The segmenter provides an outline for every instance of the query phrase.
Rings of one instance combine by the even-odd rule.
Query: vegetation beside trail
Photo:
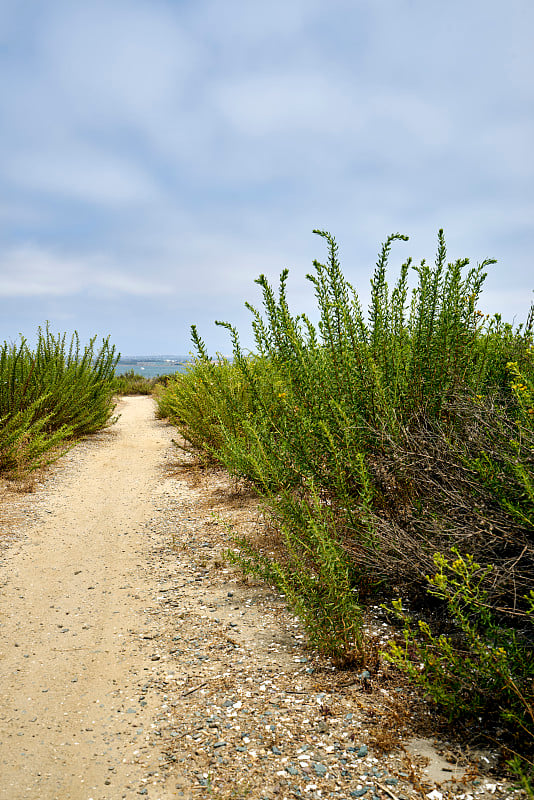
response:
[[[165,386],[171,377],[171,375],[162,375],[152,378],[147,378],[137,372],[136,374],[133,369],[119,375],[115,375],[113,385],[113,390],[115,394],[120,396],[131,395],[152,395],[159,386]]]
[[[233,360],[211,359],[195,327],[191,330],[198,357],[185,373],[172,377],[158,399],[159,413],[176,424],[192,450],[254,486],[272,517],[268,540],[238,540],[229,555],[247,571],[278,585],[305,623],[313,643],[342,663],[369,667],[369,644],[362,632],[362,607],[379,599],[400,624],[399,637],[387,655],[419,684],[453,720],[483,722],[489,734],[506,742],[527,790],[532,791],[531,763],[534,752],[534,386],[533,311],[524,326],[515,327],[477,308],[490,260],[472,268],[466,258],[449,264],[442,230],[434,265],[405,261],[393,286],[388,281],[388,259],[393,243],[407,238],[396,233],[383,244],[372,279],[370,309],[364,314],[356,291],[342,274],[336,242],[328,232],[316,231],[328,245],[327,263],[316,262],[310,276],[318,304],[318,324],[290,310],[286,296],[287,270],[282,273],[277,293],[262,275],[257,280],[263,295],[263,311],[247,303],[255,339],[255,354],[244,354],[237,329],[224,321],[233,345]]]
[[[53,335],[47,326],[44,330],[39,328],[37,346],[32,350],[23,337],[18,344],[5,342],[0,347],[0,473],[7,477],[14,477],[29,473],[49,462],[63,452],[69,441],[95,432],[113,422],[113,376],[118,357],[108,339],[104,339],[99,349],[95,348],[96,336],[83,348],[76,332],[68,342],[65,334]]]

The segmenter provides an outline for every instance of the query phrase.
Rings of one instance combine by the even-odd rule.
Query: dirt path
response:
[[[215,515],[245,530],[261,524],[255,500],[242,494],[233,496],[225,473],[201,475],[187,469],[168,471],[176,459],[172,428],[154,419],[152,399],[137,397],[123,400],[118,425],[75,448],[48,477],[40,490],[11,505],[20,518],[5,530],[13,536],[12,544],[0,554],[0,799],[9,800],[116,800],[141,796],[151,800],[213,796],[219,798],[390,798],[420,797],[439,786],[443,797],[508,796],[509,785],[480,775],[474,759],[441,743],[442,757],[430,741],[408,742],[398,697],[401,687],[386,691],[355,675],[337,673],[304,648],[303,630],[285,607],[282,598],[264,587],[242,581],[236,571],[223,562],[222,552],[229,544],[226,529],[216,522]],[[390,756],[383,746],[400,745]]]
[[[121,418],[113,429],[78,447],[37,500],[38,520],[26,529],[25,539],[8,553],[2,568],[2,600],[0,616],[1,687],[0,691],[1,759],[0,798],[27,798],[121,798],[125,787],[137,785],[143,776],[131,763],[134,718],[137,729],[151,725],[152,709],[137,702],[144,673],[150,665],[150,653],[132,649],[128,634],[144,627],[143,611],[154,591],[139,569],[143,559],[142,525],[151,515],[162,452],[169,444],[170,430],[153,420],[151,399],[130,397],[121,407]],[[130,698],[135,714],[124,708],[123,697]]]

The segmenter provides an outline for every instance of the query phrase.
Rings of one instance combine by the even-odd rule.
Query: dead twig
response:
[[[393,799],[391,800],[399,800],[399,798],[386,786],[378,782],[376,784],[378,788],[379,788],[387,794]]]
[[[182,697],[185,697],[207,686],[208,682],[204,682],[199,685],[181,694]]]

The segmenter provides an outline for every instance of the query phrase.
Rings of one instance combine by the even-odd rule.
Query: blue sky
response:
[[[433,258],[438,228],[444,227],[450,259],[497,257],[486,284],[482,308],[521,322],[526,316],[534,287],[534,123],[534,3],[525,0],[271,0],[0,0],[0,340],[29,336],[48,318],[54,330],[109,335],[123,354],[188,353],[190,323],[197,323],[211,350],[229,351],[226,333],[212,325],[216,318],[237,323],[248,346],[250,325],[243,301],[259,301],[254,279],[262,271],[274,281],[285,266],[290,268],[290,296],[294,310],[313,314],[313,293],[305,278],[313,258],[324,256],[324,243],[312,234],[314,227],[330,230],[339,242],[344,270],[365,301],[379,245],[390,232],[409,234],[410,242],[396,244],[391,257],[392,274],[407,256]]]

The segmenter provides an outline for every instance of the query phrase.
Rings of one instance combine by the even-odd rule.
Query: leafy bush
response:
[[[247,421],[258,411],[258,403],[248,381],[243,379],[242,373],[230,360],[220,357],[214,362],[208,357],[202,342],[193,328],[196,343],[202,353],[201,357],[191,362],[183,373],[176,373],[158,393],[156,398],[159,417],[167,417],[179,430],[190,447],[212,458],[217,458],[227,435],[241,440]],[[250,357],[246,361],[247,376],[256,384],[260,383],[263,401],[274,391],[271,384],[271,371],[266,360]]]
[[[154,393],[157,387],[166,385],[169,380],[174,376],[170,375],[163,375],[151,378],[147,378],[137,373],[135,373],[133,369],[119,375],[115,375],[113,383],[113,393],[120,396],[131,395],[150,395]]]
[[[44,330],[39,329],[37,347],[31,351],[24,338],[17,344],[4,343],[0,348],[0,470],[9,474],[33,470],[52,458],[56,448],[72,438],[92,433],[111,423],[113,410],[112,385],[113,371],[117,360],[114,349],[106,338],[99,350],[95,351],[96,336],[82,350],[77,332],[67,345],[66,335],[53,335],[47,326]]]
[[[404,627],[404,644],[392,643],[387,657],[407,672],[410,676],[448,715],[450,720],[472,721],[483,717],[486,725],[492,722],[507,731],[508,741],[524,755],[522,760],[517,754],[511,767],[528,782],[534,780],[534,772],[528,773],[528,755],[534,755],[534,652],[532,648],[532,634],[534,626],[534,589],[526,595],[526,611],[519,614],[525,627],[521,632],[502,625],[492,608],[489,593],[482,587],[493,570],[491,565],[483,568],[469,555],[463,557],[456,549],[454,561],[450,561],[437,552],[434,557],[436,572],[428,579],[428,592],[446,605],[449,620],[454,625],[452,634],[436,633],[428,622],[420,619],[415,623],[403,609],[401,599],[392,604]]]
[[[291,496],[287,493],[277,499],[271,497],[272,507],[276,509],[279,519],[279,538],[285,549],[275,554],[264,547],[255,547],[244,537],[232,537],[240,550],[228,550],[229,559],[240,565],[245,573],[260,576],[285,594],[288,604],[301,619],[307,631],[311,643],[323,653],[347,665],[361,664],[366,651],[361,630],[362,615],[354,585],[354,576],[350,565],[337,538],[335,518],[331,510],[322,503],[311,482],[306,497]]]
[[[435,553],[452,563],[456,557],[490,565],[481,585],[497,629],[511,632],[502,645],[513,660],[514,642],[532,639],[522,626],[528,609],[528,590],[534,579],[533,493],[534,453],[533,396],[534,362],[532,344],[533,312],[524,326],[514,327],[477,309],[489,261],[471,268],[466,258],[447,264],[445,242],[440,230],[435,264],[405,262],[392,289],[387,281],[387,264],[393,242],[407,238],[395,233],[383,244],[371,282],[371,303],[365,316],[356,291],[342,274],[335,239],[326,232],[316,231],[328,244],[328,263],[314,262],[314,272],[309,275],[318,303],[318,323],[290,312],[286,295],[287,271],[282,273],[277,294],[262,275],[263,313],[249,303],[256,353],[244,354],[237,329],[219,321],[230,333],[233,351],[232,362],[212,362],[195,328],[192,336],[199,355],[187,376],[169,385],[161,400],[160,411],[175,420],[191,445],[225,465],[231,473],[250,482],[264,499],[280,534],[278,555],[256,543],[240,542],[243,566],[279,584],[307,625],[314,641],[324,643],[324,649],[352,661],[364,642],[359,632],[361,602],[368,596],[397,587],[423,610],[439,601],[429,593],[426,577],[433,569]],[[452,614],[441,601],[442,615]]]
[[[517,734],[530,738],[531,748],[534,744],[534,696],[532,685],[534,678],[534,653],[528,642],[528,636],[501,624],[492,609],[488,592],[482,587],[492,570],[492,565],[482,568],[470,555],[462,556],[456,551],[454,560],[450,561],[438,553],[434,557],[436,572],[428,580],[428,593],[445,603],[454,631],[450,634],[435,634],[429,622],[419,619],[416,625],[402,607],[402,601],[398,600],[393,605],[404,626],[404,645],[391,644],[390,658],[403,667],[448,714],[451,719],[471,718],[483,714],[497,720]],[[526,596],[528,606],[522,620],[531,631],[534,624],[534,590]]]

